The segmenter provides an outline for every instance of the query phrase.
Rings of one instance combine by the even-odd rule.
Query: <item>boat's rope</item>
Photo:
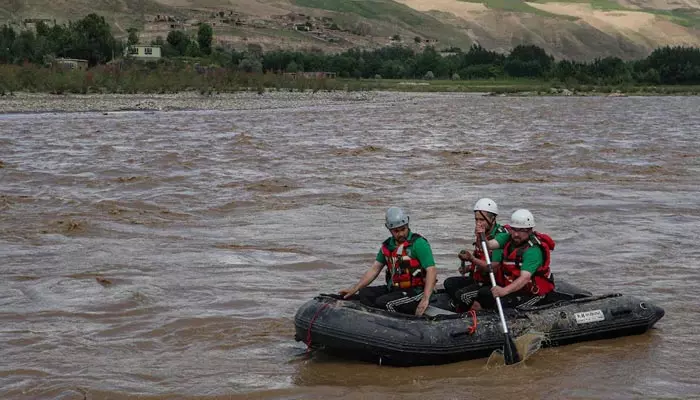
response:
[[[472,325],[467,327],[467,330],[468,334],[472,335],[472,334],[476,333],[477,328],[478,324],[476,313],[477,312],[473,310],[469,310],[468,313],[472,318]]]
[[[326,302],[323,306],[318,309],[310,321],[309,326],[307,332],[307,336],[306,340],[307,350],[306,349],[307,355],[311,350],[311,337],[312,339],[311,333],[312,327],[316,319],[320,313],[322,311],[331,304]]]

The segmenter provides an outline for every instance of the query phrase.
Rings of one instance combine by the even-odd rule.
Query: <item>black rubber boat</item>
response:
[[[485,357],[503,346],[503,335],[497,311],[480,311],[473,315],[468,313],[458,314],[450,311],[448,295],[439,290],[429,308],[429,316],[416,317],[367,307],[355,299],[343,300],[335,295],[320,295],[302,305],[295,315],[296,340],[304,342],[311,347],[333,355],[388,365],[404,366],[440,364]],[[637,297],[619,294],[595,295],[564,282],[557,282],[557,290],[546,297],[544,304],[524,310],[504,309],[511,333],[515,337],[528,333],[536,332],[545,335],[543,346],[557,346],[578,342],[644,333],[665,315],[663,309]]]

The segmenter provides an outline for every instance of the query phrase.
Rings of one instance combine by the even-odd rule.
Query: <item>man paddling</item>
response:
[[[449,277],[444,282],[444,287],[451,299],[457,312],[465,312],[471,309],[480,289],[484,287],[490,287],[491,283],[488,275],[486,259],[479,239],[477,235],[473,244],[473,251],[464,250],[460,252],[458,256],[462,262],[460,269],[461,276]],[[487,239],[493,239],[498,233],[507,233],[506,229],[496,221],[498,214],[498,207],[496,202],[489,198],[482,198],[476,202],[473,209],[474,213],[476,231],[485,232]],[[501,253],[501,249],[495,249],[492,253]],[[476,307],[478,311],[478,302]]]

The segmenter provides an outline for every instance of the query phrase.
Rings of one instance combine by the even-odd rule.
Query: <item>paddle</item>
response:
[[[504,344],[503,353],[506,366],[522,361],[519,355],[513,339],[508,329],[501,302],[499,297],[495,297],[496,302],[504,334]],[[482,232],[480,235],[481,245],[486,258],[487,266],[491,282],[493,287],[496,287],[496,283],[490,258],[485,234]]]

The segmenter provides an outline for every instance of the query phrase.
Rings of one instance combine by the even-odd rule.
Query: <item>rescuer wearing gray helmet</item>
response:
[[[340,290],[339,294],[349,298],[359,291],[360,301],[367,306],[381,308],[393,311],[418,315],[422,315],[428,306],[437,278],[437,272],[431,248],[427,240],[420,235],[411,231],[409,227],[409,215],[400,207],[391,207],[386,211],[385,220],[385,225],[392,235],[383,242],[371,267],[363,276],[357,284],[347,289]],[[369,287],[385,266],[387,266],[386,279],[386,285]]]

